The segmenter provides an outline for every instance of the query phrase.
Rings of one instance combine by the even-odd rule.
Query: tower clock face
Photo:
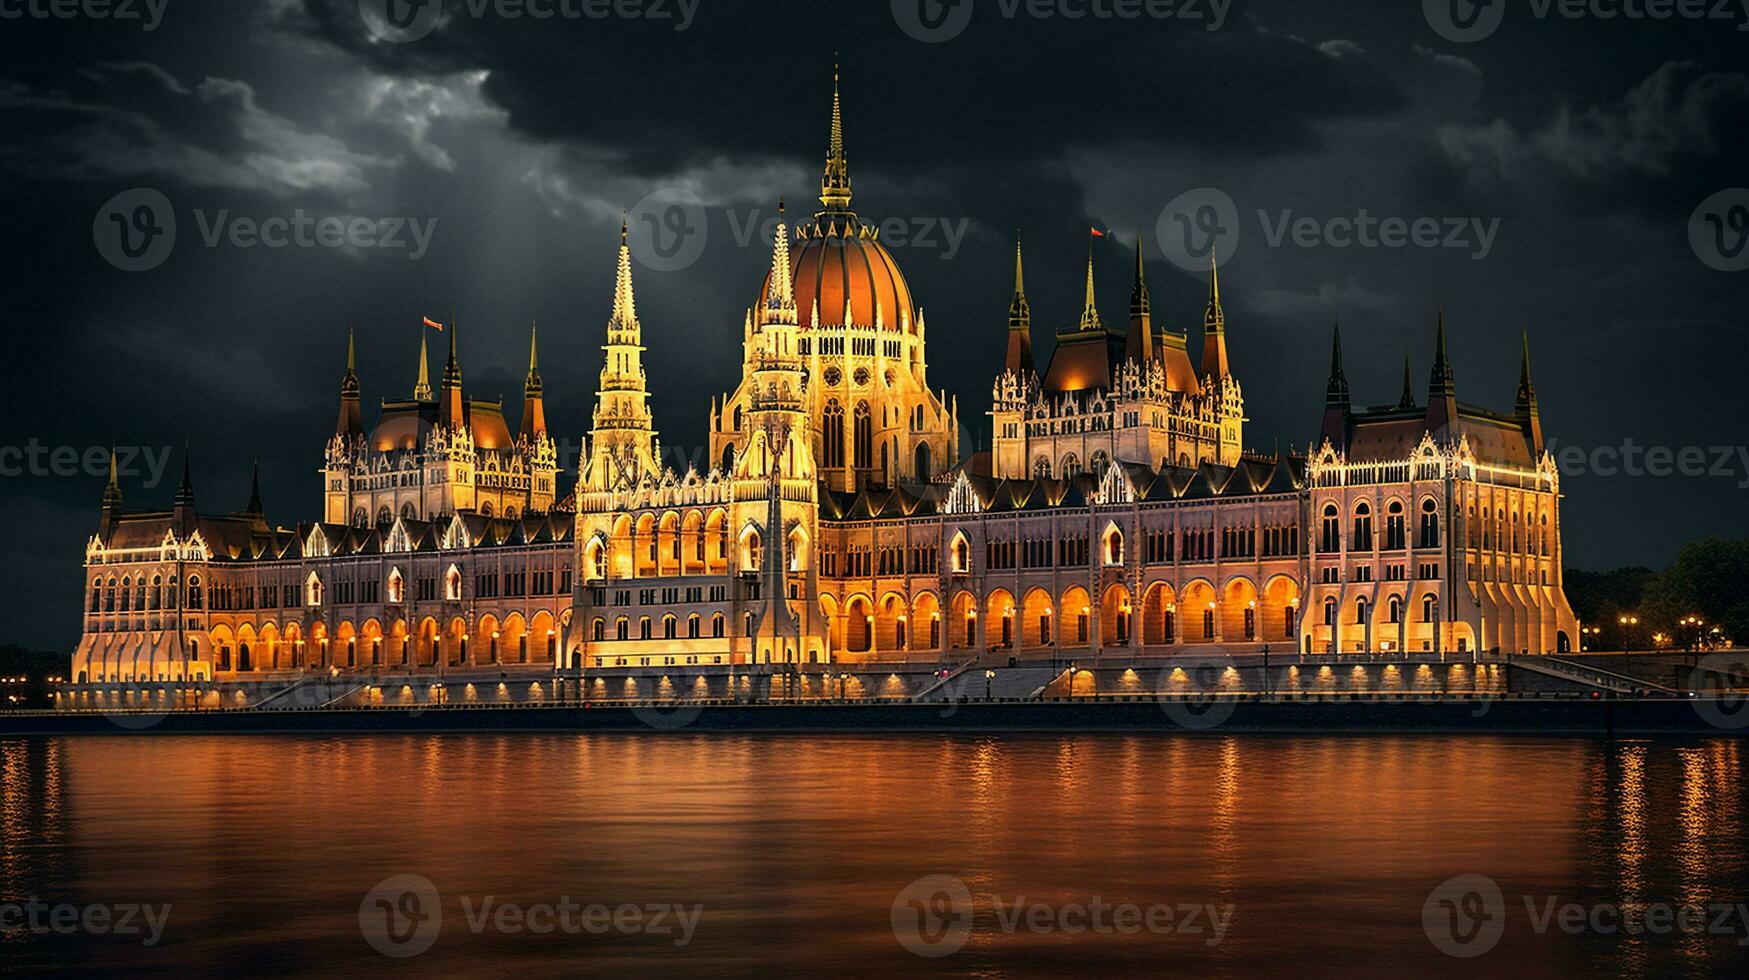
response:
[[[835,367],[828,367],[825,371],[823,376],[825,384],[830,387],[835,387],[839,385],[842,379],[841,371]]]

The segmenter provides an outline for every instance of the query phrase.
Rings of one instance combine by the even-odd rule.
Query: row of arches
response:
[[[485,613],[471,626],[465,617],[455,616],[443,621],[428,615],[412,625],[400,618],[387,624],[374,618],[358,623],[344,619],[330,631],[324,622],[310,625],[307,637],[299,623],[288,623],[282,629],[271,623],[215,626],[209,633],[216,673],[252,673],[317,669],[422,668],[447,667],[457,669],[498,665],[551,664],[558,659],[560,639],[571,613],[567,610],[556,617],[545,609],[527,617],[516,611],[502,617]]]
[[[650,513],[618,516],[608,534],[597,534],[583,545],[584,581],[596,582],[616,578],[639,579],[728,574],[730,557],[726,510],[714,509],[708,515],[701,511]],[[734,539],[736,569],[745,572],[762,570],[766,534],[758,524],[748,522]],[[785,552],[790,572],[807,569],[811,542],[806,528],[798,522],[789,531]]]
[[[198,574],[189,576],[185,596],[178,575],[142,572],[138,574],[99,576],[94,578],[89,588],[88,611],[92,613],[155,611],[162,609],[203,609],[205,601],[203,581]]]
[[[1277,575],[1259,588],[1249,578],[1237,577],[1218,587],[1207,579],[1195,579],[1179,587],[1161,580],[1147,584],[1138,598],[1124,583],[1107,586],[1096,600],[1084,586],[1071,586],[1059,595],[1039,586],[1016,593],[1001,587],[981,596],[967,589],[953,593],[944,609],[935,593],[923,592],[908,597],[895,591],[876,596],[858,592],[840,602],[829,595],[821,598],[834,650],[854,655],[945,650],[1039,651],[1104,646],[1165,646],[1175,644],[1295,643],[1301,603],[1298,583],[1289,575]]]

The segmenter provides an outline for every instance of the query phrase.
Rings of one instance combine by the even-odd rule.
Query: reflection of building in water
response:
[[[287,527],[268,521],[259,489],[233,514],[199,511],[187,469],[170,509],[129,510],[113,477],[86,552],[84,631],[71,670],[81,683],[280,680],[315,673],[419,680],[536,681],[559,670],[957,659],[982,650],[1037,660],[1094,651],[1163,656],[1188,651],[1561,651],[1571,645],[1576,622],[1562,592],[1558,475],[1546,451],[1527,353],[1512,411],[1490,412],[1460,402],[1442,315],[1434,333],[1433,364],[1423,396],[1406,373],[1400,398],[1381,408],[1354,404],[1336,337],[1318,443],[1305,456],[1246,450],[1243,394],[1226,340],[1244,325],[1229,319],[1212,259],[1198,345],[1152,305],[1138,241],[1125,319],[1101,312],[1096,264],[1064,271],[1085,285],[1079,313],[1056,318],[1055,348],[1039,369],[1019,246],[1007,319],[996,316],[991,451],[966,454],[955,400],[928,384],[925,317],[893,255],[854,208],[843,110],[835,87],[818,210],[780,225],[751,307],[737,313],[743,358],[733,387],[709,405],[710,471],[677,472],[662,465],[627,237],[622,228],[592,426],[576,484],[563,491],[544,407],[545,381],[531,335],[520,417],[514,428],[502,403],[465,391],[456,318],[443,325],[448,355],[434,387],[422,340],[411,392],[385,399],[367,427],[359,371],[349,345],[334,433],[323,449],[321,520]]]

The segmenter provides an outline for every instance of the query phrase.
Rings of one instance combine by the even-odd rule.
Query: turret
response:
[[[1539,456],[1545,451],[1545,446],[1536,392],[1531,380],[1530,358],[1528,347],[1528,333],[1523,338],[1520,378],[1515,409],[1515,414],[1535,456]]]
[[[1023,265],[1020,240],[1017,232],[1015,255],[1014,292],[1009,311],[1008,328],[1004,366],[1005,371],[1024,379],[1032,376],[1035,372],[1032,350],[1030,306],[1025,294]]]
[[[1321,436],[1339,451],[1346,452],[1351,420],[1351,402],[1349,386],[1344,372],[1339,323],[1333,329],[1332,351],[1330,374],[1327,385]]]
[[[538,367],[537,323],[531,322],[529,365],[524,387],[523,413],[519,430],[522,439],[532,442],[548,431],[544,414],[543,383]]]
[[[122,512],[123,496],[119,483],[116,453],[112,450],[110,454],[108,482],[102,497],[100,514],[99,537],[107,542]]]
[[[458,321],[452,309],[448,330],[449,336],[449,350],[443,374],[440,407],[440,421],[445,427],[460,428],[465,424],[465,411],[462,387],[462,378],[457,351]]]
[[[1134,279],[1130,302],[1128,335],[1126,345],[1126,357],[1139,365],[1145,365],[1155,358],[1154,337],[1151,316],[1149,292],[1145,281],[1143,239],[1139,233],[1136,238]]]
[[[1209,297],[1204,316],[1204,349],[1202,363],[1202,373],[1207,380],[1218,380],[1229,376],[1229,365],[1225,340],[1224,317],[1219,295],[1218,274],[1214,254],[1211,250],[1210,283]]]
[[[356,372],[355,337],[349,328],[346,370],[341,383],[340,402],[336,433],[350,442],[364,433],[360,405],[360,385]]]
[[[1455,378],[1448,354],[1444,312],[1439,313],[1434,363],[1430,373],[1429,396],[1426,414],[1426,427],[1436,440],[1444,441],[1450,438],[1458,419],[1458,407],[1455,389]]]
[[[195,498],[192,485],[189,453],[185,445],[184,454],[184,466],[173,503],[172,520],[177,536],[185,538],[194,530],[197,516]]]

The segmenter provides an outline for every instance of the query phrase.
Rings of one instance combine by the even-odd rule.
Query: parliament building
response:
[[[288,526],[267,519],[258,481],[243,510],[220,514],[199,509],[187,466],[170,509],[129,509],[113,472],[87,549],[83,630],[68,677],[89,692],[119,683],[228,685],[355,677],[374,695],[438,684],[544,692],[563,682],[661,671],[664,696],[711,677],[772,671],[829,677],[829,665],[998,663],[1277,652],[1290,655],[1548,653],[1571,649],[1578,626],[1563,593],[1558,474],[1545,446],[1527,350],[1512,411],[1486,411],[1459,401],[1440,316],[1428,383],[1419,397],[1409,377],[1394,405],[1366,408],[1352,401],[1337,332],[1317,440],[1300,453],[1262,454],[1246,447],[1243,391],[1229,356],[1218,274],[1212,262],[1196,357],[1187,334],[1154,321],[1139,242],[1126,319],[1099,311],[1090,253],[1083,310],[1057,330],[1048,360],[1037,361],[1019,244],[1005,335],[993,315],[992,346],[1006,345],[993,382],[988,451],[968,451],[956,400],[928,383],[925,320],[894,257],[854,209],[837,86],[818,210],[807,218],[782,216],[754,303],[743,315],[740,378],[708,406],[709,472],[677,472],[662,463],[625,229],[621,235],[593,419],[575,482],[562,481],[532,332],[521,413],[513,428],[501,402],[467,397],[452,315],[441,378],[430,384],[423,326],[416,387],[366,423],[350,341],[334,432],[321,456],[322,518]]]

